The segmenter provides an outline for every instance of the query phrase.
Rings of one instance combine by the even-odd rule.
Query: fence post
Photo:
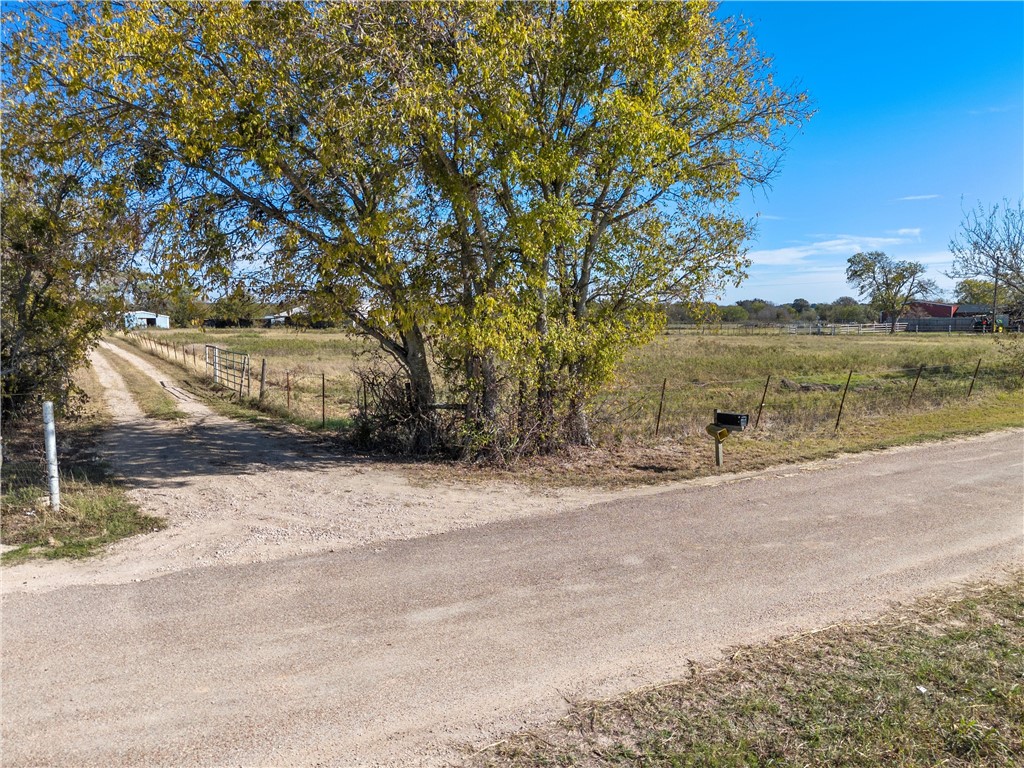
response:
[[[219,348],[215,346],[213,348],[213,380],[214,384],[219,384]]]
[[[238,380],[238,393],[239,401],[241,401],[243,394],[243,390],[245,383],[246,379],[245,372],[246,374],[247,359],[243,359],[242,369],[239,373]]]
[[[924,368],[924,364],[921,364],[918,370],[910,395],[908,402],[908,407],[912,404],[918,383],[921,377]]]
[[[658,437],[660,430],[660,423],[662,415],[664,401],[667,384],[667,378],[665,378],[662,385],[658,411],[657,410],[655,437]]]
[[[267,364],[266,359],[262,358],[259,393],[259,402],[262,403],[264,399],[266,386]]]
[[[286,390],[287,396],[286,404],[286,409],[290,414],[291,404],[291,386],[290,371],[286,371]]]
[[[982,360],[983,359],[979,359],[967,394],[966,399],[969,399],[972,393],[975,384]]]
[[[848,376],[848,380],[844,389],[834,430],[835,435],[838,431],[846,397],[853,371],[851,370]]]
[[[767,378],[762,397],[759,406],[755,422],[754,428],[756,431],[760,420],[771,378],[770,373]]]
[[[322,372],[322,428],[326,428],[326,391],[325,374],[326,373]]]
[[[56,447],[56,442],[54,416],[54,409],[52,401],[44,401],[43,406],[44,437],[50,500],[50,508],[59,512],[60,504],[59,480]]]

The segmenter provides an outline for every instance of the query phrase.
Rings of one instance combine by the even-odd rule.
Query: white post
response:
[[[53,402],[47,400],[43,405],[43,411],[45,446],[49,486],[50,506],[55,511],[59,511],[60,504],[59,484]]]
[[[219,383],[219,348],[215,346],[213,348],[213,381],[215,384]]]

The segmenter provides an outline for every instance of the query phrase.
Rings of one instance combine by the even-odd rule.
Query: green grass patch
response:
[[[158,530],[165,525],[161,519],[142,514],[121,488],[111,483],[95,484],[81,477],[65,476],[61,478],[61,509],[56,512],[49,510],[46,484],[26,485],[3,495],[4,512],[0,517],[0,536],[5,544],[17,547],[1,555],[0,562],[9,565],[37,557],[50,558],[82,558],[95,554],[105,545],[135,534]]]
[[[704,337],[665,335],[629,356],[615,382],[594,398],[593,429],[599,441],[649,440],[655,435],[676,439],[699,433],[711,419],[715,409],[750,413],[752,425],[764,399],[760,428],[779,440],[796,440],[834,426],[847,380],[851,381],[843,409],[844,424],[870,423],[878,417],[895,419],[940,408],[956,408],[970,396],[973,403],[981,402],[1021,388],[1021,372],[1001,347],[990,339],[972,335],[904,334],[893,336],[844,336]]]
[[[719,667],[695,670],[690,679],[608,701],[576,704],[565,721],[505,741],[471,758],[470,765],[497,768],[536,766],[673,766],[901,766],[908,768],[942,765],[1008,768],[1024,763],[1024,572],[1016,571],[1005,582],[971,587],[949,597],[931,599],[868,624],[835,626],[819,632],[737,650]]]
[[[0,564],[11,565],[35,558],[82,558],[98,553],[105,545],[126,537],[159,529],[166,525],[162,519],[143,514],[110,475],[109,468],[96,458],[95,445],[101,431],[110,424],[110,415],[102,405],[101,389],[91,369],[84,369],[75,376],[88,398],[85,408],[73,419],[60,420],[57,425],[59,455],[61,508],[57,511],[50,510],[41,424],[6,425],[6,455],[13,458],[4,461],[0,481],[0,541],[14,548],[0,556]]]
[[[157,383],[130,363],[117,355],[107,355],[106,358],[122,377],[133,398],[143,412],[150,418],[172,421],[187,418],[187,414],[178,409],[176,400],[171,396]]]

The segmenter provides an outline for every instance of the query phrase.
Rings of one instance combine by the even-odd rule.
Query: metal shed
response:
[[[132,311],[124,313],[125,328],[130,329],[152,327],[166,329],[170,329],[170,323],[169,316],[146,311]]]

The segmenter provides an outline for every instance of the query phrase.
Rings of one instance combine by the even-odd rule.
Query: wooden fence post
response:
[[[290,371],[286,371],[286,409],[290,414],[291,406],[291,384]]]
[[[762,397],[759,406],[755,422],[754,429],[756,430],[758,427],[765,401],[771,378],[770,373],[767,378]]]
[[[912,404],[918,383],[921,377],[924,368],[924,364],[921,364],[918,370],[910,395],[908,402],[908,407]]]
[[[266,387],[267,365],[266,359],[262,358],[259,393],[259,401],[262,405],[264,399]]]
[[[848,376],[848,380],[844,389],[834,430],[835,435],[838,431],[846,397],[853,371],[851,370]]]
[[[322,372],[322,428],[326,428],[326,391],[325,374],[326,373]]]
[[[657,413],[655,436],[658,437],[660,430],[660,426],[667,383],[667,378],[664,378],[661,390],[659,405]]]
[[[972,393],[975,384],[982,360],[983,359],[979,359],[967,394],[966,399],[969,399]]]

